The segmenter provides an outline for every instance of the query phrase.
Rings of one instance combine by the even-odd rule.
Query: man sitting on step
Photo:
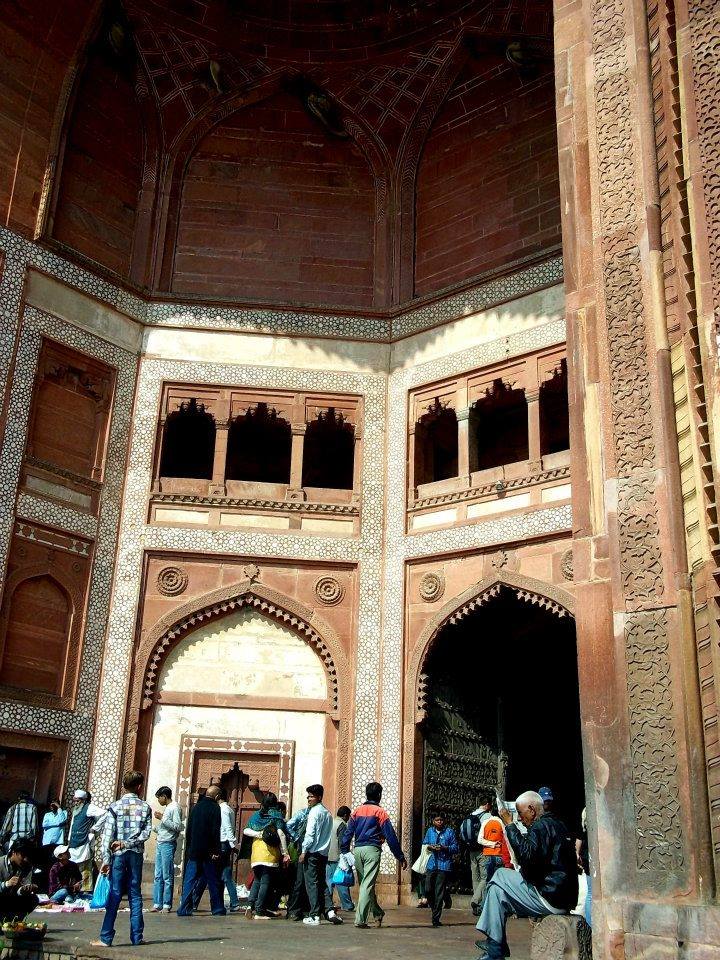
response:
[[[537,792],[527,791],[517,798],[516,805],[519,817],[528,832],[524,835],[512,821],[512,816],[505,806],[498,812],[506,827],[506,835],[518,865],[518,871],[502,868],[495,871],[488,885],[477,929],[484,933],[487,939],[475,942],[481,950],[483,960],[498,960],[509,955],[506,933],[506,922],[510,915],[525,918],[567,913],[576,905],[578,897],[578,881],[576,856],[565,825],[553,813],[545,811],[542,797]]]

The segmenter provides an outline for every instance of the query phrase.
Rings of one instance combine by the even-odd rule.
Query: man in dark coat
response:
[[[212,914],[223,917],[226,913],[218,880],[217,866],[220,860],[221,852],[220,832],[221,826],[221,813],[218,801],[220,788],[212,784],[199,799],[189,815],[186,830],[186,864],[181,902],[177,911],[177,916],[191,916],[193,911],[193,892],[198,879],[203,876],[209,892]]]
[[[578,897],[578,878],[575,852],[566,827],[551,811],[546,812],[542,796],[529,790],[517,798],[516,805],[519,817],[528,832],[524,835],[512,821],[511,813],[505,807],[498,812],[506,827],[506,835],[519,867],[519,871],[503,868],[496,870],[487,888],[482,911],[476,927],[488,937],[484,942],[477,942],[487,960],[497,960],[510,955],[505,932],[507,919],[511,914],[521,917],[541,917],[553,914],[566,914],[576,905]]]

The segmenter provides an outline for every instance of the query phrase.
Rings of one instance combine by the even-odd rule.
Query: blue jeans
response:
[[[591,875],[586,874],[587,886],[587,896],[586,896],[584,912],[586,922],[592,927],[592,882]]]
[[[136,945],[142,942],[144,928],[141,886],[143,857],[141,852],[129,850],[113,856],[109,876],[110,886],[104,919],[100,934],[101,941],[107,946],[111,946],[115,935],[115,922],[122,897],[127,894],[130,908],[130,922],[131,944]]]
[[[327,887],[332,896],[333,890],[337,890],[340,902],[340,907],[345,910],[350,911],[354,910],[354,905],[351,897],[349,885],[332,884],[332,877],[337,867],[337,861],[334,862],[328,862],[326,872],[326,877]]]
[[[217,870],[214,861],[208,860],[202,861],[188,860],[186,864],[181,902],[177,912],[177,916],[191,916],[193,911],[196,893],[196,888],[199,882],[204,882],[208,886],[211,908],[213,915],[226,915],[218,880]]]
[[[75,895],[70,893],[66,888],[60,888],[49,898],[52,903],[63,904],[64,902],[73,903],[75,900]]]
[[[222,871],[220,875],[219,887],[221,898],[223,891],[223,885],[227,890],[231,909],[236,910],[239,906],[239,900],[236,886],[233,875],[233,851],[230,845],[227,841],[223,841],[222,860],[221,858]],[[206,887],[205,879],[202,875],[197,881],[195,887],[195,892],[193,896],[193,909],[198,909],[199,904]]]
[[[156,851],[153,897],[153,903],[156,908],[165,907],[169,909],[172,905],[174,882],[174,858],[176,847],[176,841],[165,841],[157,844]]]

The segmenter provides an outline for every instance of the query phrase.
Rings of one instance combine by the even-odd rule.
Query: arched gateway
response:
[[[348,735],[348,672],[345,654],[333,629],[310,608],[262,584],[248,580],[188,601],[159,620],[142,639],[135,657],[125,762],[147,770],[153,783],[167,783],[187,800],[208,779],[223,776],[238,765],[265,789],[272,789],[292,803],[294,779],[323,780],[344,796],[347,789]]]
[[[424,829],[436,812],[442,812],[455,826],[476,807],[481,789],[492,788],[511,799],[523,790],[548,785],[554,790],[556,807],[572,828],[579,822],[584,793],[573,597],[567,591],[505,570],[501,575],[478,582],[440,609],[420,635],[409,664],[406,711],[404,828],[416,851]],[[462,870],[458,878],[461,890],[468,886]]]

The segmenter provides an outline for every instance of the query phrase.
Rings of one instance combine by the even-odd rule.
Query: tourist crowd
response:
[[[306,789],[306,805],[289,820],[285,804],[268,791],[242,831],[251,846],[246,902],[243,907],[235,880],[235,860],[244,841],[238,835],[237,815],[220,785],[211,783],[198,797],[184,826],[181,809],[168,786],[156,790],[157,811],[141,797],[144,775],[132,771],[123,778],[124,794],[106,809],[94,804],[88,791],[76,790],[70,812],[55,799],[40,822],[37,807],[30,796],[22,793],[6,814],[0,834],[5,854],[0,859],[0,919],[24,916],[38,906],[40,888],[47,889],[46,903],[58,905],[92,897],[104,883],[104,917],[97,946],[112,946],[118,909],[124,896],[129,902],[132,945],[143,944],[142,869],[145,845],[154,829],[156,845],[152,912],[169,914],[173,907],[176,853],[180,835],[185,833],[185,865],[177,917],[192,917],[207,889],[213,916],[244,910],[245,916],[259,921],[280,917],[282,904],[287,918],[316,928],[323,919],[338,926],[344,922],[340,912],[354,913],[354,927],[382,926],[385,914],[375,894],[385,845],[404,871],[408,865],[388,813],[381,805],[382,786],[375,781],[366,786],[366,801],[353,811],[342,805],[334,815],[324,806],[324,786],[315,783]],[[586,830],[573,842],[564,823],[555,815],[551,789],[524,792],[512,806],[497,800],[495,792],[482,793],[479,805],[460,825],[459,836],[438,811],[423,836],[421,853],[411,867],[417,880],[418,907],[429,907],[433,927],[442,926],[443,907],[450,905],[449,881],[462,846],[467,852],[472,878],[472,909],[485,939],[476,943],[488,960],[509,956],[505,925],[509,916],[532,917],[569,913],[578,902],[578,873],[587,879],[586,920],[590,923],[591,888]],[[359,886],[356,905],[351,898],[356,874]]]

